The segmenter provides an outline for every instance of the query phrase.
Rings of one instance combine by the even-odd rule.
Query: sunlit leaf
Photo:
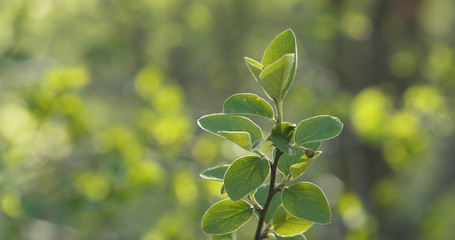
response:
[[[282,191],[275,193],[269,205],[264,221],[267,223],[271,221],[277,209],[281,204],[281,197]],[[258,204],[262,207],[263,207],[267,198],[269,190],[269,185],[264,185],[260,187],[259,187],[254,194],[254,198]]]
[[[225,101],[224,106],[224,113],[243,115],[249,117],[259,117],[264,118],[273,119],[274,115],[272,107],[265,100],[254,94],[246,93],[241,94],[236,94],[231,96]]]
[[[300,234],[304,232],[310,228],[313,224],[313,222],[298,218],[288,213],[282,205],[277,210],[273,219],[273,223],[274,229],[276,234],[284,237],[293,236]]]
[[[253,144],[251,148],[251,151],[255,151],[261,148],[263,144],[268,140],[266,139],[262,139],[260,140],[259,140],[254,143]]]
[[[226,165],[217,166],[206,170],[201,173],[200,175],[201,177],[206,179],[219,181],[223,181],[225,172],[226,172],[229,166],[229,165],[226,164]]]
[[[262,65],[267,67],[269,65],[273,63],[284,55],[287,54],[293,53],[294,55],[296,52],[296,42],[294,34],[291,29],[287,29],[274,38],[271,43],[267,48],[262,59]]]
[[[332,116],[324,115],[309,118],[300,122],[296,129],[294,133],[294,138],[295,144],[300,145],[305,145],[306,143],[315,142],[326,140],[333,138],[339,135],[343,127],[343,125],[338,118]]]
[[[272,99],[280,101],[284,96],[284,90],[288,83],[290,77],[291,71],[294,65],[295,58],[295,54],[286,54],[273,63],[266,67],[261,73],[259,77],[259,82],[262,87],[268,96]]]
[[[246,57],[245,56],[245,61],[250,71],[256,80],[257,81],[259,81],[259,76],[262,71],[264,68],[264,66],[260,63],[250,58]]]
[[[253,208],[245,201],[233,201],[229,199],[225,199],[213,205],[207,210],[202,219],[201,227],[204,232],[210,234],[223,234],[231,232],[237,229],[242,226],[245,222],[249,220],[253,212]]]
[[[305,153],[302,149],[296,148],[295,149],[295,154],[293,155],[289,155],[285,153],[281,156],[279,161],[278,164],[278,168],[282,173],[286,175],[290,174],[290,167],[298,162],[305,154]],[[319,148],[320,144],[320,142],[310,142],[312,143],[307,143],[306,142],[305,147],[311,149],[315,151]]]
[[[249,133],[244,131],[219,131],[218,134],[225,137],[238,145],[248,150],[249,149],[251,148],[251,138]]]
[[[285,122],[277,125],[272,128],[271,135],[272,142],[274,143],[276,147],[285,153],[289,155],[294,155],[295,153],[294,149],[295,148],[290,145],[290,141],[295,128],[295,126],[290,123]]]
[[[203,129],[216,135],[221,136],[220,132],[226,135],[225,132],[247,132],[251,138],[250,142],[253,143],[257,141],[262,139],[262,132],[260,128],[254,123],[252,121],[245,117],[235,115],[225,114],[213,114],[209,115],[206,115],[200,118],[198,121],[199,126]]]
[[[269,173],[269,164],[267,160],[263,158],[256,156],[247,156],[236,159],[228,169],[225,175],[224,180],[225,188],[228,195],[233,201],[239,200],[249,193],[253,191],[257,188],[264,182],[267,177]]]
[[[284,189],[282,196],[283,205],[287,212],[291,214],[296,217],[310,221],[322,224],[330,223],[331,219],[331,212],[326,198],[321,189],[317,186],[311,183],[307,182],[301,182]]]
[[[298,59],[297,54],[297,45],[295,36],[291,29],[287,29],[276,37],[275,38],[268,47],[265,52],[262,60],[262,64],[265,68],[270,65],[282,57],[286,54],[294,54],[293,64],[287,79],[284,81],[285,83],[282,89],[282,93],[280,94],[284,97],[289,88],[293,81],[295,74]]]
[[[276,237],[276,240],[306,240],[306,237],[302,234],[298,235],[297,235],[289,237],[283,237],[278,235],[274,236]]]
[[[304,173],[311,165],[317,157],[322,152],[318,151],[316,152],[315,152],[314,156],[310,158],[309,157],[305,155],[303,156],[298,160],[296,164],[294,164],[290,167],[290,171],[292,178],[290,179],[295,179]]]

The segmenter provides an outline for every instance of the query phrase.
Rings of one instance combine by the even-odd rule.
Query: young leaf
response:
[[[251,148],[251,138],[249,133],[244,131],[219,131],[218,134],[225,137],[238,145],[248,150]]]
[[[198,119],[198,123],[201,128],[216,135],[221,136],[220,132],[233,132],[247,132],[250,136],[251,140],[249,141],[252,143],[262,139],[262,132],[260,128],[253,122],[247,118],[240,116],[225,114],[212,114],[210,115],[206,115]]]
[[[223,181],[225,173],[227,170],[229,166],[229,165],[225,164],[227,165],[222,165],[211,168],[204,171],[200,174],[201,177],[206,179],[219,181]]]
[[[306,238],[302,233],[301,235],[297,235],[289,237],[282,237],[278,235],[276,235],[276,240],[306,240]]]
[[[207,210],[202,219],[201,225],[204,232],[210,234],[223,234],[231,232],[237,229],[242,226],[245,222],[249,220],[253,212],[253,208],[245,201],[233,201],[229,199],[225,199],[213,205]]]
[[[295,54],[286,54],[273,63],[266,67],[261,73],[259,77],[259,82],[262,87],[268,96],[272,99],[276,100],[281,101],[284,96],[284,90],[288,83],[292,68],[293,68],[295,59]]]
[[[310,158],[308,156],[304,155],[299,159],[297,163],[292,165],[290,168],[290,172],[292,177],[291,179],[295,179],[304,173],[311,165],[317,157],[317,156],[322,152],[318,151],[316,152],[315,152],[314,156]]]
[[[250,71],[254,77],[256,81],[259,81],[259,76],[262,71],[264,68],[264,66],[260,63],[250,58],[246,57],[244,57],[246,63]]]
[[[292,137],[295,127],[290,123],[285,122],[277,125],[272,128],[271,135],[272,142],[274,143],[276,147],[285,153],[289,155],[293,155],[295,154],[294,147],[292,147],[289,143]]]
[[[313,222],[298,218],[293,216],[286,212],[286,210],[281,205],[276,212],[273,221],[274,230],[277,235],[285,237],[298,235],[304,232],[312,226]]]
[[[281,196],[282,192],[280,191],[275,194],[272,199],[269,205],[264,221],[267,223],[271,221],[277,209],[281,204]],[[269,185],[262,185],[262,186],[258,188],[254,194],[254,198],[258,204],[262,207],[263,207],[267,198],[269,189]]]
[[[315,185],[311,183],[307,182],[301,182],[284,189],[282,196],[283,205],[287,212],[288,212],[294,216],[303,219],[321,224],[325,224],[330,223],[331,219],[331,212],[326,198],[321,189]]]
[[[284,55],[287,54],[293,53],[294,55],[297,52],[295,36],[291,29],[287,29],[274,38],[271,43],[267,48],[262,59],[262,65],[267,67],[269,65],[273,63]]]
[[[295,55],[290,73],[286,80],[282,90],[282,97],[284,97],[292,83],[294,78],[297,64],[297,45],[295,36],[291,29],[287,29],[276,37],[275,38],[268,47],[265,52],[262,61],[262,65],[266,67],[273,63],[286,54],[293,54]]]
[[[260,140],[259,140],[253,143],[250,151],[255,151],[261,148],[263,144],[268,140],[266,139],[262,139]]]
[[[270,119],[274,119],[274,115],[272,107],[265,100],[254,94],[245,93],[243,94],[236,94],[229,97],[224,103],[224,113],[235,114],[241,115],[249,117],[258,117]]]
[[[326,115],[323,115],[309,118],[300,122],[296,129],[294,133],[294,140],[295,144],[300,145],[304,145],[307,143],[321,141],[330,139],[335,137],[339,135],[343,127],[343,125],[338,118]]]
[[[269,164],[267,160],[263,158],[256,156],[247,156],[236,159],[228,169],[225,175],[224,180],[225,188],[228,195],[232,200],[236,201],[242,199],[244,196],[253,191],[261,185],[266,179],[269,173]]]
[[[290,174],[290,167],[298,162],[305,154],[303,150],[298,148],[294,148],[295,150],[295,154],[293,155],[284,154],[280,157],[280,161],[278,163],[278,168],[282,173],[286,175]],[[320,146],[320,142],[311,142],[313,143],[309,143],[305,144],[305,147],[313,150],[314,151],[318,150],[319,146]]]
[[[304,152],[300,149],[296,148],[295,150],[295,154],[293,155],[289,155],[285,153],[281,156],[277,166],[280,171],[285,175],[289,175],[291,165],[295,164],[304,154]]]

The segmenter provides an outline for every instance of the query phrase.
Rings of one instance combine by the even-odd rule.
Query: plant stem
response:
[[[276,123],[278,124],[283,121],[282,106],[282,101],[278,101],[275,99],[274,98],[275,107],[276,105],[277,115],[277,119]]]
[[[267,212],[270,203],[277,190],[275,187],[275,183],[277,167],[279,159],[283,153],[284,152],[280,151],[277,147],[276,151],[275,158],[271,166],[271,174],[269,190],[267,198],[261,211],[260,212],[259,220],[254,240],[260,240],[266,237],[268,235],[264,234],[261,234],[264,222],[265,216]]]

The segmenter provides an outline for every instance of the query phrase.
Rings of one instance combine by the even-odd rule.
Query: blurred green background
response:
[[[233,93],[250,92],[265,96],[244,64],[243,55],[259,60],[273,37],[291,27],[298,38],[299,64],[296,78],[285,100],[285,121],[296,122],[313,115],[328,114],[339,117],[346,125],[342,135],[322,145],[324,154],[300,180],[315,182],[325,191],[331,205],[333,215],[332,224],[312,227],[306,234],[309,239],[418,239],[455,240],[455,30],[455,2],[451,0],[236,0],[213,1],[204,0],[0,0],[0,240],[120,239],[161,240],[211,239],[200,230],[200,218],[210,205],[226,197],[219,194],[220,184],[200,179],[198,175],[203,169],[232,161],[244,151],[197,128],[196,119],[202,115],[222,111],[222,102]],[[238,240],[250,239],[257,220],[253,220],[238,233]]]

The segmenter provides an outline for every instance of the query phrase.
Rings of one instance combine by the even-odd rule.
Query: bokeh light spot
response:
[[[338,204],[338,211],[339,211],[344,223],[350,228],[357,228],[363,224],[366,220],[366,216],[365,214],[360,200],[355,194],[351,193],[345,193],[340,199],[340,200]]]
[[[107,179],[103,176],[92,172],[86,171],[85,172],[79,173],[76,177],[75,183],[78,190],[89,199],[93,201],[100,201],[106,198],[109,193],[110,189]]]
[[[410,76],[415,70],[416,65],[416,61],[413,55],[407,52],[397,52],[392,55],[389,61],[389,66],[393,75],[397,77],[402,78]]]
[[[2,197],[1,202],[1,206],[4,213],[13,218],[17,218],[21,216],[22,214],[21,199],[20,195],[16,192],[6,192]]]
[[[198,194],[198,189],[194,180],[191,173],[185,171],[181,171],[175,175],[174,181],[173,185],[174,193],[178,201],[183,204],[188,204],[192,202],[197,198]]]
[[[138,94],[140,96],[144,99],[151,99],[160,88],[163,81],[163,74],[159,69],[155,67],[150,66],[141,70],[137,76],[135,82],[135,87],[136,91]]]
[[[203,30],[208,29],[212,26],[214,21],[213,16],[209,8],[201,4],[194,4],[187,8],[185,19],[186,17],[186,23],[192,28],[196,30]]]
[[[213,161],[218,151],[219,144],[216,144],[217,141],[210,136],[205,137],[201,136],[196,140],[192,150],[192,154],[193,158],[199,161],[204,162],[208,162],[206,163]]]
[[[373,25],[371,21],[368,17],[361,13],[346,12],[343,16],[341,22],[341,30],[345,36],[354,40],[362,41],[369,38],[373,32]]]
[[[358,131],[360,135],[369,139],[380,139],[385,126],[384,121],[389,118],[389,115],[391,104],[390,100],[378,89],[374,88],[368,88],[359,93],[354,99],[351,106],[351,117],[354,128]]]
[[[37,123],[35,118],[27,109],[20,105],[15,103],[9,103],[0,107],[0,134],[11,142],[16,143],[20,143],[24,141],[30,137],[36,127]]]

